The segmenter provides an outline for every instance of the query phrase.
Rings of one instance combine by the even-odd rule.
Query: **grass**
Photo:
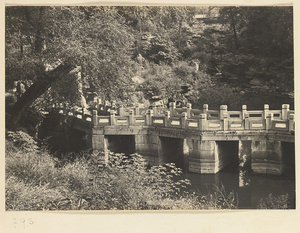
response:
[[[145,161],[140,154],[127,155],[110,153],[108,164],[102,165],[101,152],[96,152],[92,154],[81,153],[81,156],[66,160],[62,163],[51,155],[47,150],[39,148],[30,136],[16,132],[8,134],[6,142],[6,210],[169,210],[236,209],[238,205],[238,197],[234,192],[226,193],[223,186],[216,187],[214,191],[208,195],[204,196],[189,191],[190,180],[179,179],[182,171],[173,164],[168,164],[164,166],[155,166],[148,168]],[[278,208],[285,207],[286,198],[276,198],[269,196],[266,200],[262,200],[258,208]]]

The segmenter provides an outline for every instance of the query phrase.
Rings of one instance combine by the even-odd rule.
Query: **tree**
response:
[[[55,83],[64,81],[65,77],[74,69],[80,65],[82,74],[88,81],[92,85],[96,86],[99,92],[101,91],[108,96],[119,92],[116,87],[126,88],[129,74],[128,69],[130,66],[130,58],[129,49],[132,44],[132,37],[127,31],[127,27],[124,23],[123,19],[119,17],[114,7],[6,7],[6,86],[16,80],[29,79],[33,81],[33,85],[27,90],[9,111],[10,115],[10,120],[7,126],[12,128],[15,127],[23,113],[35,100],[49,89]],[[73,89],[69,91],[76,94],[76,90]]]

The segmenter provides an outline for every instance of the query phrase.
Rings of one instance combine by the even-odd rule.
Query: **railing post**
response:
[[[266,104],[264,106],[264,119],[266,119],[268,117],[269,113],[269,106],[270,105]]]
[[[223,129],[224,131],[228,130],[228,115],[227,110],[224,114],[223,112]]]
[[[244,121],[245,125],[245,130],[251,129],[250,128],[250,122],[249,117],[249,113],[245,113],[244,117],[245,117]]]
[[[247,111],[247,105],[242,105],[242,119],[245,119],[245,115]]]
[[[176,106],[175,102],[170,102],[170,108],[169,106],[170,115],[171,117],[175,116],[175,112]]]
[[[139,105],[136,105],[135,108],[135,115],[140,115],[139,110]]]
[[[208,110],[208,104],[204,104],[203,107],[203,113],[206,114],[207,114]]]
[[[191,118],[191,116],[192,104],[191,103],[187,103],[187,118]]]
[[[292,132],[290,131],[295,130],[294,127],[294,122],[295,124],[294,119],[294,114],[290,114],[289,117],[289,132]]]
[[[200,114],[200,123],[199,121],[200,125],[199,123],[200,131],[202,131],[206,130],[207,124],[206,126],[207,123],[206,118],[207,120],[207,115],[205,114]]]
[[[228,114],[227,113],[227,105],[221,105],[220,108],[220,120],[223,120],[224,119],[224,115]],[[228,118],[228,115],[227,116]]]
[[[288,118],[289,106],[290,108],[289,104],[283,104],[282,107],[282,120],[287,120]]]
[[[110,125],[115,125],[115,112],[116,111],[112,110],[110,112]]]
[[[274,113],[269,113],[266,117],[265,119],[266,123],[266,130],[270,130],[272,126],[273,114]]]
[[[169,123],[170,113],[170,111],[166,111],[165,113],[165,117],[164,126],[167,127],[168,127]]]
[[[97,110],[93,110],[92,113],[92,122],[94,126],[98,125],[97,114]]]
[[[186,128],[187,113],[188,112],[184,112],[182,113],[181,122],[181,126],[182,128]]]
[[[132,108],[129,113],[129,125],[133,125],[134,123],[134,111]]]
[[[146,123],[147,125],[151,125],[152,123],[153,110],[149,109],[148,109],[146,113]]]
[[[125,114],[124,106],[122,105],[121,105],[118,110],[119,114],[119,116],[124,116]]]

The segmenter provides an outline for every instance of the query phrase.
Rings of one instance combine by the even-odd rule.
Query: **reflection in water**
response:
[[[185,177],[191,181],[192,187],[191,189],[198,191],[203,195],[206,195],[213,191],[216,186],[223,184],[227,193],[233,191],[238,194],[239,202],[239,209],[253,209],[257,208],[257,206],[260,200],[265,198],[271,193],[275,196],[288,194],[289,198],[289,204],[288,208],[295,208],[295,183],[292,175],[281,175],[283,176],[270,175],[254,174],[248,171],[241,169],[237,171],[225,169],[216,174],[205,174],[185,173]]]

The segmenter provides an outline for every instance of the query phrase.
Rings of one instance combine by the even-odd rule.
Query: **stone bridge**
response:
[[[270,110],[266,103],[263,110],[247,110],[247,106],[243,105],[241,111],[228,111],[227,105],[221,105],[219,110],[209,110],[207,104],[203,105],[203,109],[192,109],[191,103],[184,108],[176,108],[175,103],[171,103],[169,108],[156,108],[149,109],[136,107],[128,108],[121,107],[115,111],[111,111],[109,116],[97,115],[97,110],[93,110],[91,114],[85,114],[81,111],[67,111],[61,108],[59,113],[68,115],[68,127],[85,132],[88,148],[105,152],[104,161],[108,159],[109,151],[117,152],[138,153],[144,156],[150,165],[159,165],[171,162],[181,161],[190,172],[215,174],[229,164],[235,162],[239,167],[248,166],[253,172],[271,174],[282,174],[284,170],[286,161],[295,160],[294,144],[295,140],[294,133],[295,128],[294,111],[290,110],[288,104],[282,105],[282,110]]]

